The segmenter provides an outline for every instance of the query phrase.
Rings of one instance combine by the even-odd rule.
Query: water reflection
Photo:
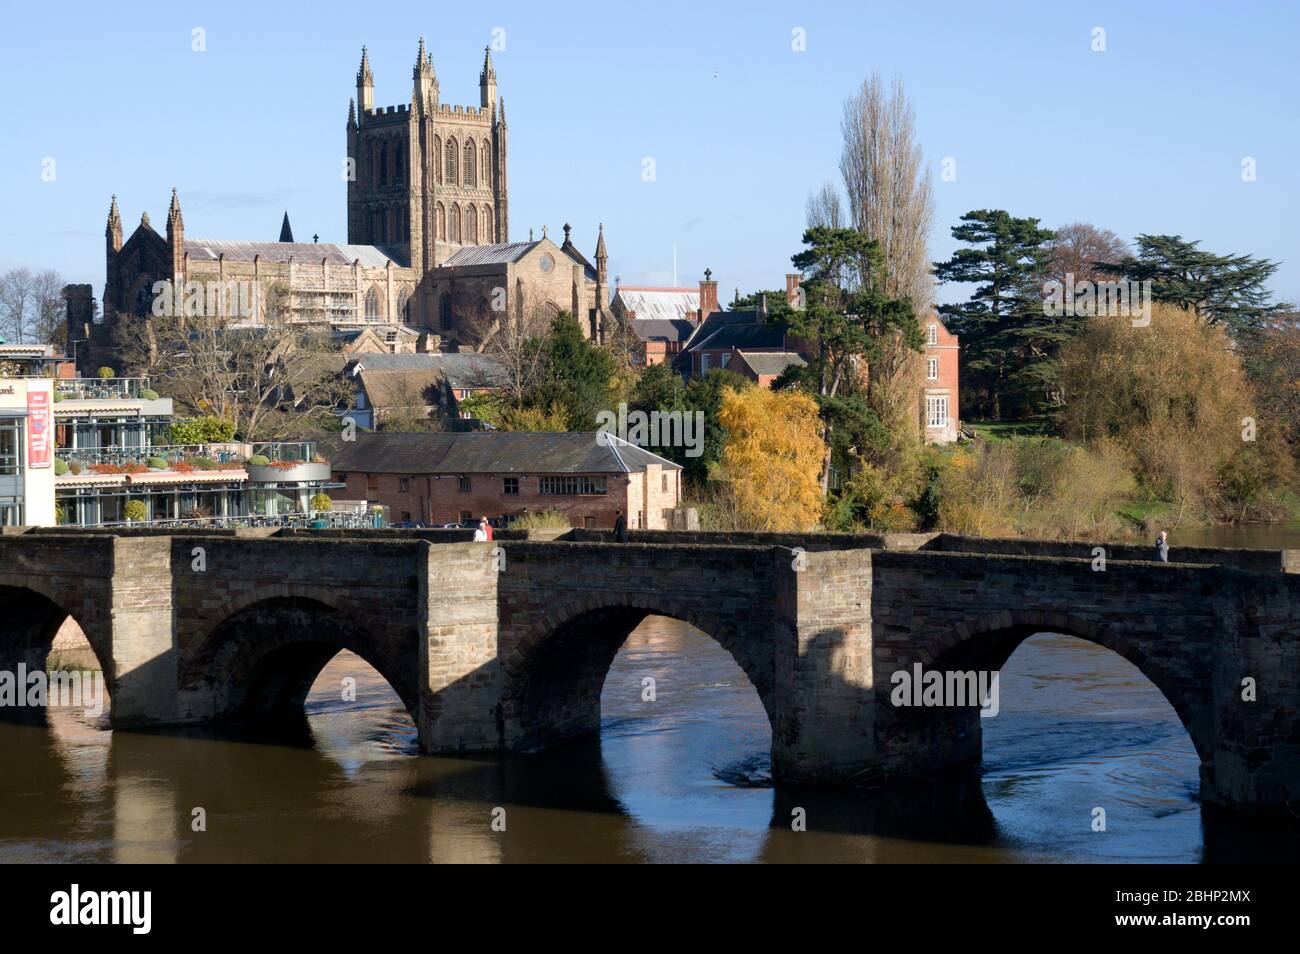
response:
[[[729,655],[704,635],[676,621],[652,617],[632,634],[609,674],[602,697],[602,737],[534,756],[448,759],[417,756],[414,725],[390,687],[358,658],[342,653],[320,674],[301,720],[274,735],[201,731],[113,733],[69,710],[51,712],[47,727],[0,724],[0,751],[11,770],[0,774],[0,861],[330,862],[739,861],[796,862],[1252,860],[1300,857],[1294,841],[1223,820],[1197,803],[1197,758],[1169,704],[1134,667],[1109,651],[1066,637],[1039,635],[1025,642],[1002,671],[1000,716],[983,722],[986,756],[980,774],[870,790],[775,789],[770,783],[770,726],[757,694]],[[343,702],[338,688],[347,675],[357,679],[356,701]],[[1092,808],[1106,807],[1107,832],[1092,832]],[[206,814],[206,832],[193,829],[194,810]],[[492,827],[496,809],[504,810],[505,831]],[[806,818],[807,831],[791,830],[796,813]]]

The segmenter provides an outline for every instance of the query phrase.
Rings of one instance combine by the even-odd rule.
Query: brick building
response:
[[[321,445],[332,466],[334,480],[345,485],[336,496],[386,506],[392,520],[438,524],[467,522],[485,515],[507,523],[529,512],[560,511],[576,526],[611,527],[619,510],[626,514],[629,528],[666,529],[671,525],[669,514],[680,503],[682,470],[678,465],[609,434],[559,432],[379,433],[357,433],[354,441],[335,440]]]
[[[926,365],[923,414],[924,436],[927,443],[948,443],[957,439],[959,427],[959,338],[948,331],[937,315],[933,314],[921,322],[924,339],[924,357]]]

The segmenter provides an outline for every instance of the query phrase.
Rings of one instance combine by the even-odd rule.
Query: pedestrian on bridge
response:
[[[1169,547],[1167,531],[1161,530],[1155,543],[1156,559],[1165,563],[1169,562]]]
[[[614,532],[617,542],[622,543],[628,543],[628,538],[627,527],[625,518],[621,510],[617,511],[614,526]]]

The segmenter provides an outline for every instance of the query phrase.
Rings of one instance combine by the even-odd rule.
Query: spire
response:
[[[431,54],[426,51],[424,36],[420,36],[416,62],[413,71],[413,84],[412,103],[416,108],[431,109],[436,106],[438,90]]]
[[[490,54],[490,47],[485,47],[485,57],[479,79],[480,91],[480,107],[491,111],[497,100],[497,80]]]
[[[151,224],[149,216],[147,211],[142,213],[140,225],[152,229]]]
[[[608,258],[607,251],[603,234],[603,222],[599,227],[597,244],[595,253],[598,269],[604,271],[604,263],[606,263]]]
[[[359,122],[364,122],[364,118],[374,107],[374,80],[369,63],[367,49],[363,45],[361,63],[356,77],[357,93],[357,105],[359,112]]]
[[[183,222],[176,188],[174,186],[172,193],[168,214],[168,225],[169,229],[174,225],[178,225],[183,227]]]
[[[347,122],[349,126],[354,126],[356,123],[355,98],[349,98],[348,115]]]
[[[294,241],[288,215],[286,210],[283,217],[279,240],[282,243],[293,243]]]
[[[498,116],[500,124],[504,126],[506,122],[506,117],[503,97],[499,97]]]
[[[111,201],[106,227],[105,235],[111,248],[115,251],[120,250],[122,243],[122,225],[115,194],[113,195]]]

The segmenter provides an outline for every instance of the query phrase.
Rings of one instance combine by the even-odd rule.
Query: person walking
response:
[[[489,542],[493,540],[493,529],[486,515],[481,517],[480,526],[485,535],[485,540]]]
[[[1167,531],[1162,530],[1158,535],[1155,545],[1156,555],[1156,559],[1165,563],[1169,562],[1169,547]]]
[[[486,542],[488,538],[484,522],[480,522],[478,526],[474,529],[473,538],[473,542]]]
[[[618,543],[628,543],[628,536],[626,522],[625,518],[621,510],[617,511],[614,526],[614,533]]]

